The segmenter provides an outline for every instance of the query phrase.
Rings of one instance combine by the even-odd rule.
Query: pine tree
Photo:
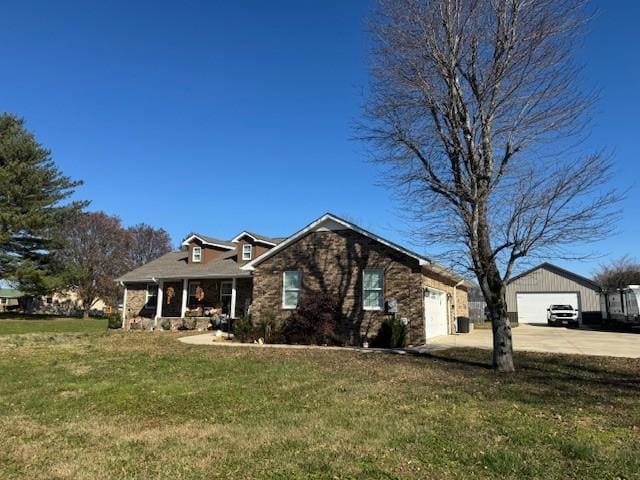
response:
[[[23,119],[11,114],[0,114],[0,278],[17,283],[22,290],[33,293],[46,290],[54,286],[62,267],[55,262],[53,252],[63,245],[63,236],[60,227],[67,216],[85,207],[86,202],[69,201],[70,196],[81,182],[72,180],[62,174],[51,157],[51,152],[38,143],[33,134],[25,129]]]

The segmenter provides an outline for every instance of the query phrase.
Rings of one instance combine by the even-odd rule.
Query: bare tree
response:
[[[580,149],[594,95],[579,90],[580,69],[572,55],[588,21],[584,0],[383,0],[371,24],[374,46],[371,71],[372,81],[359,136],[370,143],[375,158],[390,167],[385,176],[398,190],[424,241],[448,245],[448,258],[475,273],[486,302],[493,329],[493,366],[501,371],[513,371],[511,327],[506,313],[505,285],[519,259],[535,256],[573,257],[574,244],[595,241],[608,234],[615,215],[616,194],[606,188],[612,162],[600,152],[588,153]]]
[[[113,301],[119,297],[119,285],[113,280],[128,270],[129,266],[127,255],[130,243],[130,235],[122,226],[119,217],[110,216],[102,212],[84,212],[76,215],[67,221],[64,227],[66,238],[66,246],[57,253],[57,259],[66,266],[67,271],[65,287],[74,289],[78,294],[83,304],[84,316],[88,317],[90,311],[98,300]]]
[[[640,262],[626,255],[618,259],[613,260],[609,264],[601,265],[599,269],[595,274],[594,279],[599,285],[605,289],[614,289],[623,287],[629,285],[635,285],[640,284]]]
[[[145,264],[171,251],[171,239],[168,233],[162,228],[156,229],[149,225],[143,223],[127,228],[130,237],[130,245],[128,253],[131,269]]]

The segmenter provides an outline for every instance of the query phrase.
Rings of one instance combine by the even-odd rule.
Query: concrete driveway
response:
[[[640,358],[640,332],[632,333],[624,333],[583,329],[571,329],[563,327],[550,327],[546,325],[520,325],[512,330],[514,350],[520,351],[544,352],[606,356]],[[476,329],[472,333],[438,337],[430,340],[427,344],[433,346],[492,348],[492,334],[491,329]]]

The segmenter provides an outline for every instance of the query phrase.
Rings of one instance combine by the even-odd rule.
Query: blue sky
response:
[[[326,211],[347,216],[364,226],[403,244],[403,232],[393,227],[398,207],[387,190],[375,185],[380,173],[367,162],[363,146],[350,139],[367,81],[367,42],[363,24],[372,1],[182,1],[42,2],[5,0],[0,21],[0,41],[3,46],[0,81],[0,110],[22,115],[42,143],[52,149],[56,161],[65,174],[85,182],[76,195],[92,201],[91,209],[119,215],[127,225],[142,222],[165,228],[176,242],[192,230],[228,239],[245,228],[273,236],[290,234]],[[640,7],[635,1],[596,2],[600,11],[580,56],[586,62],[589,85],[602,88],[591,144],[612,149],[622,186],[633,187],[623,205],[624,218],[618,235],[597,246],[602,253],[612,256],[638,252],[638,157],[635,144],[640,136],[639,108],[640,66],[637,50]],[[603,259],[586,262],[558,262],[587,276]]]

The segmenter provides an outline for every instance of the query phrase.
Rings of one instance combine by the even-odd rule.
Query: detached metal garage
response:
[[[600,287],[591,280],[549,263],[544,263],[511,279],[508,283],[506,289],[506,297],[508,314],[511,321],[517,321],[521,323],[547,323],[546,312],[551,304],[567,304],[579,309],[580,313],[579,323],[597,323],[601,320],[600,305]]]

